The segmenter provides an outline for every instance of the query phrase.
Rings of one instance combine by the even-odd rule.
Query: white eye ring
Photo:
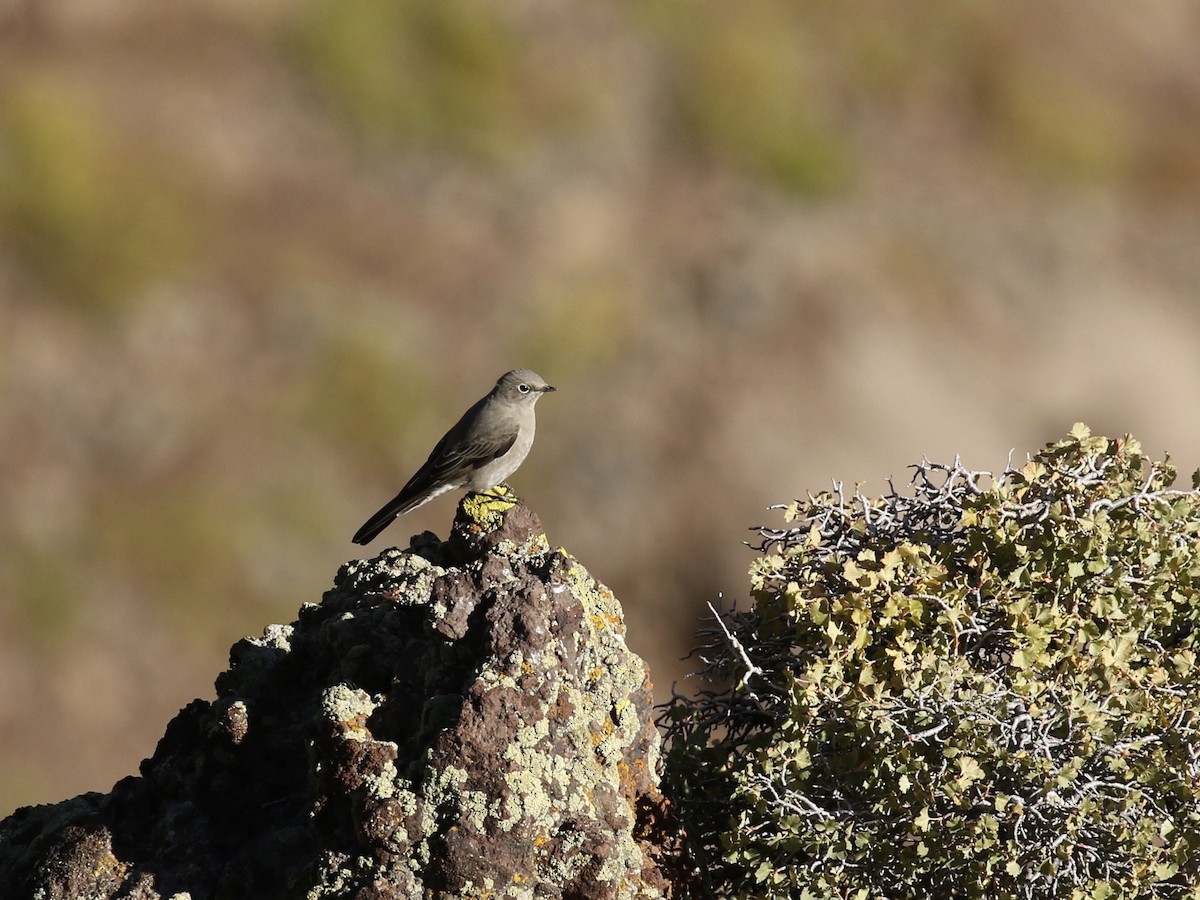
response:
[[[522,383],[518,385],[518,391],[524,394],[529,392],[530,388],[528,384]]]

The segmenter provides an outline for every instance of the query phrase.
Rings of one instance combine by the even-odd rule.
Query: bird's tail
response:
[[[402,491],[369,519],[355,534],[352,539],[355,544],[366,545],[372,540],[399,516],[419,506],[427,500],[428,496],[418,495],[414,497]]]

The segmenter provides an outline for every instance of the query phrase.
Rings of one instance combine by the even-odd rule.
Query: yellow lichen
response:
[[[123,877],[129,867],[128,864],[120,860],[109,850],[97,862],[92,873],[93,878],[97,878],[102,875],[113,873]]]
[[[461,506],[467,517],[483,531],[492,531],[502,525],[504,513],[518,505],[518,501],[509,496],[507,490],[501,485],[482,493],[470,493],[463,500]]]

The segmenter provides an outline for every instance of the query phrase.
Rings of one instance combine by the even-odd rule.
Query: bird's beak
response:
[[[539,389],[543,393],[556,392],[557,388],[551,385],[545,385]]]

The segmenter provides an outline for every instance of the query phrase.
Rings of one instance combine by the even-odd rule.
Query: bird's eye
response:
[[[528,384],[524,383],[520,383],[518,386],[518,391],[524,394],[529,392],[530,388]]]

